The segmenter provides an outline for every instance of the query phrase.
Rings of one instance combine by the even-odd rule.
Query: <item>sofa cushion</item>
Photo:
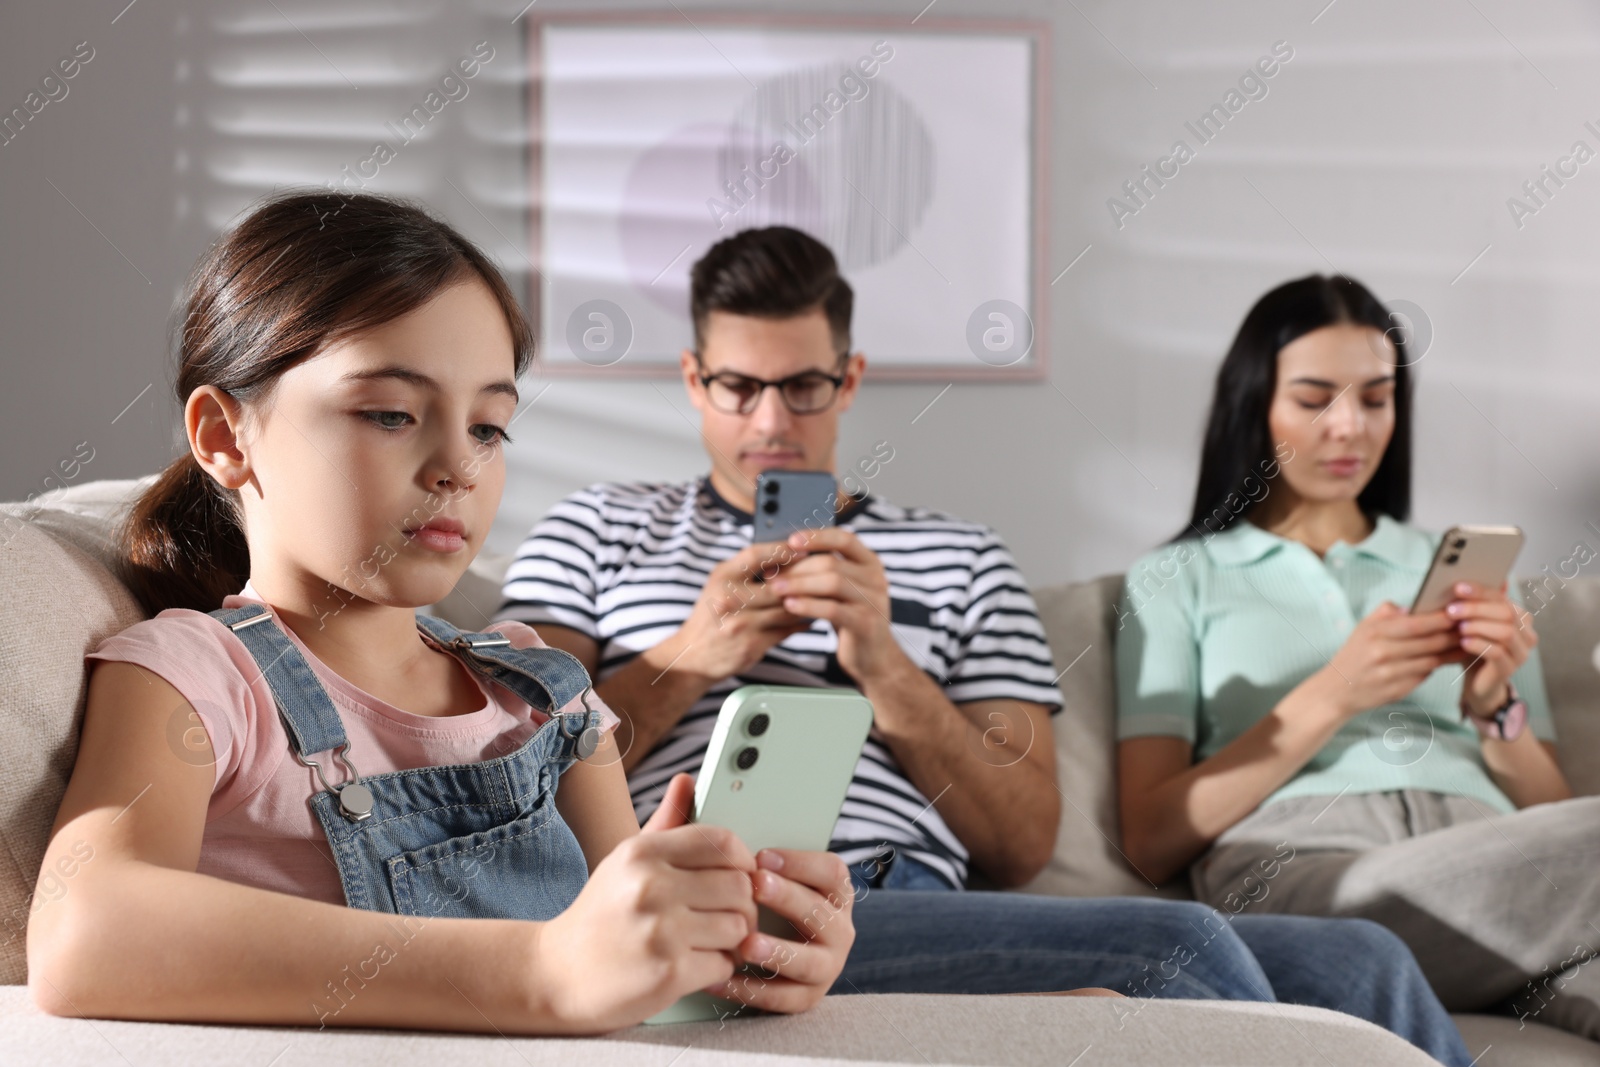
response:
[[[220,1062],[257,1064],[419,1062],[606,1067],[690,1063],[712,1067],[870,1067],[875,1064],[1011,1064],[1047,1067],[1149,1067],[1191,1063],[1270,1067],[1299,1063],[1328,1067],[1428,1067],[1436,1062],[1413,1046],[1363,1020],[1322,1009],[1280,1004],[1013,996],[832,995],[807,1013],[656,1026],[637,1026],[590,1038],[533,1038],[499,1035],[221,1025],[165,1024],[68,1019],[43,1015],[28,1001],[26,989],[0,989],[0,1062],[57,1064]]]
[[[32,906],[48,906],[48,896],[34,902],[33,892],[48,836],[75,759],[79,724],[86,690],[83,656],[101,641],[143,617],[134,598],[106,566],[80,547],[45,532],[44,525],[18,520],[17,514],[0,511],[0,707],[0,838],[7,854],[0,862],[0,984],[25,982],[25,926]],[[62,517],[47,514],[45,525]]]
[[[26,502],[0,504],[0,540],[21,521],[29,523],[59,540],[79,548],[115,572],[120,554],[116,544],[118,528],[135,496],[155,480],[155,474],[139,479],[94,481],[42,494]]]
[[[1600,577],[1582,576],[1563,583],[1555,576],[1542,583],[1523,581],[1524,602],[1534,614],[1534,626],[1539,638],[1538,646],[1558,739],[1558,757],[1564,773],[1579,795],[1600,795]]]
[[[1527,1022],[1508,1015],[1496,1015],[1463,1013],[1452,1016],[1477,1067],[1593,1067],[1600,1059],[1596,1044],[1574,1034],[1559,1030],[1542,1022]]]
[[[1184,884],[1157,888],[1133,870],[1120,854],[1115,778],[1114,603],[1123,583],[1121,575],[1108,575],[1088,581],[1039,589],[1034,595],[1057,670],[1065,707],[1053,720],[1057,761],[1057,785],[1063,800],[1055,851],[1045,870],[1021,890],[1033,893],[1069,896],[1184,895]]]

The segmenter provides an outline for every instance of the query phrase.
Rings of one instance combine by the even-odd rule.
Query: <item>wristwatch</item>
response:
[[[1517,693],[1513,685],[1507,682],[1507,700],[1486,720],[1469,714],[1462,708],[1463,716],[1470,719],[1482,737],[1512,742],[1523,732],[1527,721],[1527,704]]]

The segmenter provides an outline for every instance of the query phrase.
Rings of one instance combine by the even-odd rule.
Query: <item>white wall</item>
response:
[[[1518,570],[1530,574],[1569,555],[1579,537],[1600,549],[1600,474],[1586,411],[1600,396],[1589,312],[1600,280],[1600,161],[1586,166],[1518,230],[1505,201],[1580,138],[1600,152],[1600,64],[1600,12],[1576,0],[1379,3],[1008,2],[940,1],[924,18],[1010,16],[1048,21],[1052,31],[1048,274],[1093,246],[1049,291],[1050,384],[956,384],[918,418],[946,383],[872,383],[845,422],[842,463],[889,439],[897,454],[873,485],[887,496],[989,521],[1008,538],[1032,582],[1045,583],[1115,570],[1178,527],[1188,511],[1210,378],[1243,312],[1262,291],[1289,277],[1337,268],[1426,311],[1435,339],[1420,368],[1416,505],[1419,522],[1517,521],[1531,534]],[[0,497],[22,497],[87,441],[95,456],[77,479],[144,474],[172,455],[177,414],[169,383],[167,319],[186,270],[224,219],[276,183],[324,182],[366,153],[383,120],[399,116],[473,42],[489,39],[497,52],[467,99],[445,109],[430,137],[406,147],[372,187],[424,195],[522,281],[526,265],[520,0],[477,4],[140,0],[134,5],[12,5],[0,18],[0,111],[9,110],[80,40],[92,42],[96,58],[0,154],[0,360]],[[590,383],[558,379],[519,422],[511,488],[493,546],[505,550],[557,496],[597,478],[687,478],[706,466],[681,390],[671,382]],[[1295,56],[1139,213],[1115,227],[1105,201],[1176,139],[1259,58],[1281,39]],[[912,21],[925,1],[702,5],[698,9],[873,12]],[[318,85],[270,85],[275,70]]]

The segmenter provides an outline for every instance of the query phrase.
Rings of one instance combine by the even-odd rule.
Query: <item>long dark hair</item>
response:
[[[516,374],[521,374],[533,358],[534,338],[526,316],[494,264],[466,238],[418,204],[389,196],[301,190],[276,194],[263,201],[201,257],[189,281],[175,340],[178,364],[174,386],[180,405],[200,386],[213,385],[244,405],[267,396],[280,374],[333,343],[395,319],[419,307],[450,285],[473,278],[484,282],[499,303],[513,338]],[[137,500],[124,526],[125,579],[148,613],[175,607],[213,610],[248,581],[249,558],[237,493],[217,484],[186,449]]]
[[[1276,386],[1278,353],[1289,343],[1319,328],[1346,323],[1371,327],[1388,337],[1395,349],[1394,426],[1390,441],[1371,479],[1358,496],[1358,505],[1366,514],[1384,513],[1401,522],[1409,517],[1411,498],[1411,357],[1405,332],[1397,327],[1397,319],[1364,285],[1348,277],[1314,274],[1282,284],[1261,297],[1247,313],[1218,372],[1204,440],[1199,477],[1190,523],[1172,541],[1219,532],[1249,513],[1256,501],[1251,490],[1277,474],[1278,465],[1269,430],[1269,409]]]

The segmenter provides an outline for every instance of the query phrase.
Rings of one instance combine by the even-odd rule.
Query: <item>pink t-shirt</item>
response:
[[[184,758],[205,760],[204,747],[191,731],[203,728],[215,755],[215,777],[197,871],[242,884],[344,905],[342,885],[325,836],[308,803],[320,785],[314,770],[296,761],[269,687],[251,653],[233,632],[203,612],[171,608],[102,642],[87,658],[134,663],[167,680],[189,703],[174,709],[166,731],[169,744]],[[355,687],[318,660],[291,631],[285,630],[328,693],[339,714],[351,745],[345,754],[362,776],[420,767],[482,761],[514,750],[548,719],[509,690],[470,671],[486,699],[480,710],[452,716],[424,716],[401,710]],[[545,647],[533,628],[509,620],[494,625],[516,648]],[[335,786],[347,779],[346,769],[327,753],[312,755]],[[232,608],[261,601],[249,584],[239,595],[227,597],[221,607]],[[607,731],[618,725],[618,717],[591,693]],[[576,699],[570,710],[583,709]]]

